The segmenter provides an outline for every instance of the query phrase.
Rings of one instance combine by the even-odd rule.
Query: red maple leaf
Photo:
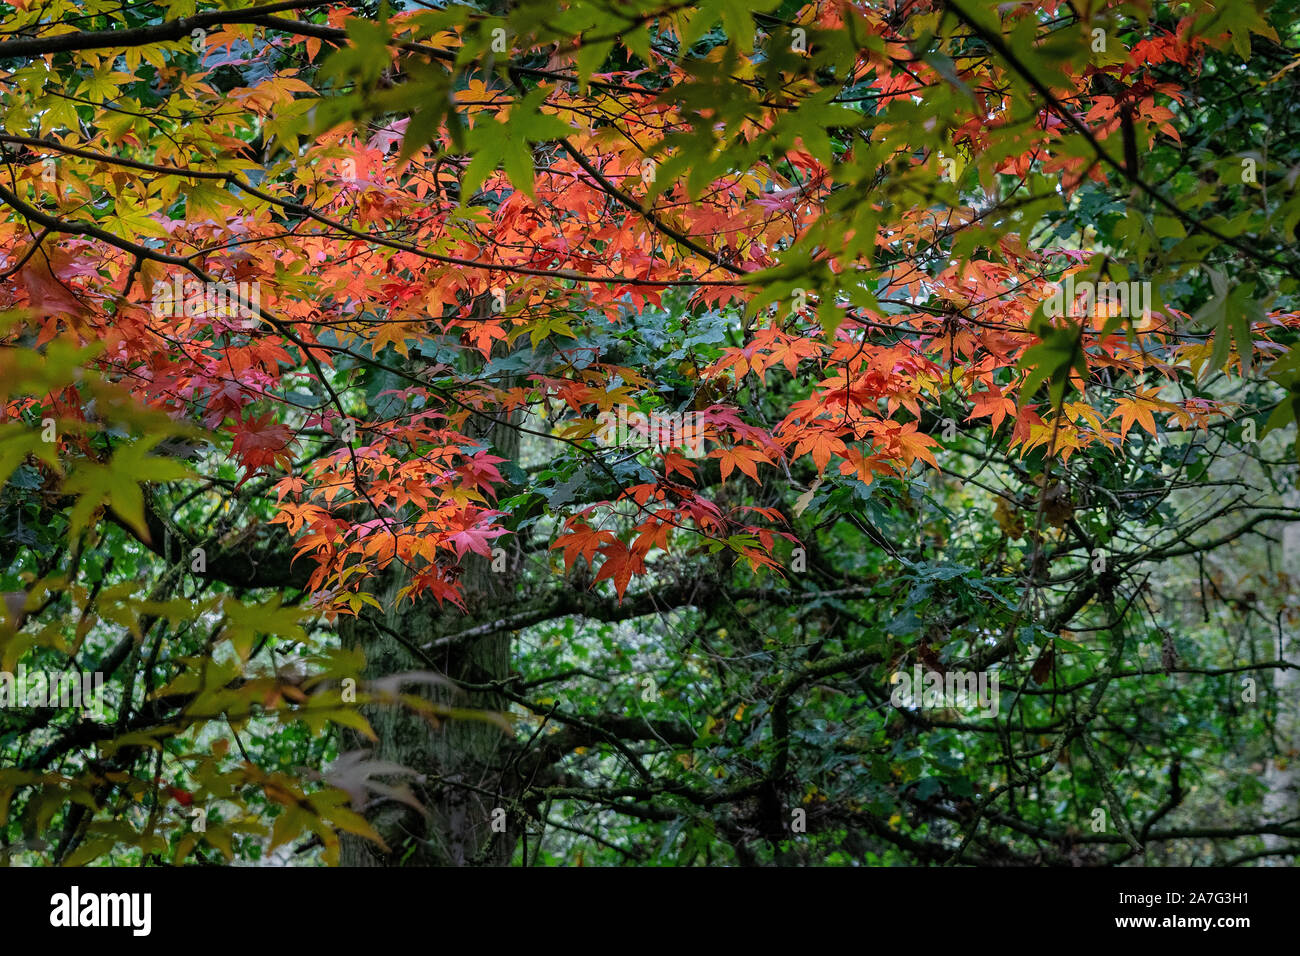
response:
[[[272,412],[237,423],[232,449],[234,454],[241,460],[248,472],[240,483],[265,466],[276,465],[286,469],[291,466],[292,458],[290,447],[293,437],[293,430],[288,426],[274,421]]]

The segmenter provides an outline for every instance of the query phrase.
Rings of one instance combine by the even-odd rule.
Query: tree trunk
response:
[[[514,794],[502,790],[511,741],[497,725],[472,719],[442,720],[436,728],[424,717],[398,705],[375,705],[362,708],[379,738],[377,745],[350,731],[344,735],[348,747],[370,747],[375,759],[399,763],[425,776],[413,789],[427,816],[402,803],[390,800],[376,804],[367,815],[390,849],[387,853],[371,841],[345,836],[340,861],[347,866],[508,865],[522,823],[509,813]],[[432,600],[394,607],[405,574],[394,571],[378,596],[387,611],[342,620],[341,633],[345,646],[360,646],[366,654],[366,678],[429,668],[376,622],[418,647],[466,626],[466,618],[456,609],[441,611]],[[507,677],[510,669],[510,635],[505,633],[433,653],[439,673],[457,683],[481,684]],[[488,562],[480,558],[460,577],[469,607],[506,599],[505,575],[493,575]],[[504,711],[506,702],[496,694],[414,684],[403,689],[451,706]]]
[[[1287,668],[1274,671],[1274,699],[1276,703],[1275,734],[1280,754],[1268,763],[1265,773],[1267,789],[1263,802],[1264,819],[1269,822],[1294,821],[1300,814],[1300,729],[1300,718],[1296,711],[1300,690],[1300,672]],[[1283,529],[1282,568],[1288,596],[1287,609],[1281,618],[1282,632],[1278,640],[1278,653],[1281,658],[1293,663],[1298,659],[1292,620],[1300,603],[1300,522],[1288,522]],[[1280,836],[1266,835],[1263,842],[1268,850],[1282,850],[1288,841]],[[1300,507],[1300,491],[1292,490],[1286,497],[1287,507]]]
[[[339,860],[344,866],[509,865],[524,822],[514,809],[519,777],[507,773],[514,741],[498,725],[477,719],[441,720],[435,729],[425,717],[397,704],[362,708],[379,739],[377,744],[352,731],[343,733],[344,749],[371,748],[372,759],[396,762],[424,776],[413,788],[426,814],[391,799],[368,808],[367,816],[388,845],[388,853],[371,841],[345,835]],[[406,571],[396,561],[389,567],[376,594],[385,611],[382,615],[368,607],[362,615],[341,619],[340,632],[344,647],[362,647],[366,656],[364,675],[367,679],[413,670],[428,671],[431,663],[413,654],[403,643],[422,647],[444,636],[462,631],[513,600],[519,578],[517,567],[494,574],[491,561],[471,553],[462,561],[459,581],[468,614],[449,604],[442,609],[432,600],[398,602],[397,593],[406,582]],[[508,703],[499,694],[461,689],[461,685],[502,681],[510,675],[512,635],[504,633],[427,651],[437,672],[457,686],[413,685],[403,689],[451,706],[504,713]],[[469,419],[462,432],[508,461],[518,458],[520,434],[508,424],[476,416]],[[491,298],[483,296],[479,306],[486,315]]]

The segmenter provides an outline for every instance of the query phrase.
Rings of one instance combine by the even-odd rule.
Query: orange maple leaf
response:
[[[761,486],[757,471],[757,463],[772,464],[770,458],[760,450],[745,446],[718,447],[708,455],[719,459],[722,480],[726,480],[732,471],[737,468]]]

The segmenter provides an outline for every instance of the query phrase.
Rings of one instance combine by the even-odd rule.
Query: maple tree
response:
[[[108,679],[104,717],[38,706],[0,716],[0,853],[22,860],[187,862],[317,852],[328,862],[399,864],[533,861],[1101,863],[1294,855],[1299,829],[1223,766],[1222,734],[1254,742],[1240,760],[1284,769],[1296,715],[1283,687],[1297,575],[1272,559],[1283,529],[1300,517],[1292,430],[1300,402],[1296,168],[1284,103],[1300,77],[1296,27],[1287,4],[877,2],[398,4],[157,2],[135,5],[9,0],[0,32],[0,293],[6,421],[0,428],[8,615],[0,639],[0,670],[97,671]],[[915,666],[930,674],[996,673],[1005,694],[995,719],[890,705],[892,677]],[[607,422],[621,411],[644,424],[610,440]],[[655,439],[651,423],[675,416],[680,444]],[[1248,808],[1224,821],[1216,800]]]

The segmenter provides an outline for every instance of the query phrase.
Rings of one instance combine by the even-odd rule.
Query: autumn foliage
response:
[[[1184,140],[1203,71],[1289,40],[1256,4],[853,3],[521,4],[501,16],[472,6],[208,5],[163,0],[131,13],[9,0],[0,48],[0,309],[5,321],[0,479],[21,478],[45,531],[20,583],[32,621],[3,644],[6,667],[28,651],[74,655],[86,633],[56,615],[60,594],[139,635],[132,654],[149,658],[154,620],[213,632],[143,698],[99,738],[128,755],[111,771],[18,764],[0,794],[44,793],[73,832],[96,815],[61,802],[84,790],[97,807],[115,784],[190,808],[199,793],[269,781],[294,821],[277,825],[276,844],[307,828],[335,847],[335,828],[380,839],[358,815],[302,780],[205,756],[198,788],[149,771],[151,747],[219,718],[234,728],[271,716],[372,731],[339,690],[364,659],[329,643],[339,620],[429,603],[483,620],[468,572],[534,554],[550,578],[619,609],[711,568],[750,590],[801,591],[794,554],[834,564],[820,529],[853,525],[860,546],[888,554],[901,542],[874,529],[877,507],[913,508],[924,483],[979,476],[988,461],[1028,489],[997,499],[996,534],[1026,541],[1022,563],[986,550],[980,588],[1004,601],[992,656],[972,637],[965,660],[1050,660],[1016,636],[1036,622],[1055,635],[1038,593],[1052,560],[1095,562],[1112,533],[1084,519],[1078,474],[1122,471],[1161,442],[1199,442],[1242,423],[1247,400],[1223,382],[1266,379],[1275,393],[1257,433],[1286,429],[1300,402],[1294,358],[1295,179],[1248,155],[1196,156],[1199,178],[1180,191],[1154,173],[1165,154],[1193,156]],[[601,418],[621,409],[695,416],[704,450],[599,442]],[[772,786],[789,768],[787,703],[814,676],[815,656],[754,683],[778,750],[756,778]],[[146,604],[110,609],[76,562],[96,552],[155,576]],[[269,633],[311,645],[308,678],[256,670]],[[1113,295],[1047,308],[1067,280],[1075,287],[1147,284],[1152,307],[1136,314]],[[447,709],[372,688],[359,702],[388,701],[446,719]],[[1120,578],[1105,577],[1077,608],[1113,609]],[[224,641],[234,650],[217,686],[200,664]],[[165,856],[165,829],[153,811],[138,843]],[[936,661],[946,638],[922,626],[914,653]],[[212,288],[258,290],[250,296],[210,307]],[[922,548],[954,546],[964,532],[951,525]],[[882,668],[905,652],[891,647],[860,658]],[[901,571],[948,559],[912,551]],[[185,575],[233,590],[186,591]],[[840,654],[866,654],[834,628]],[[821,589],[862,587],[851,575]],[[172,713],[159,702],[196,694]]]

